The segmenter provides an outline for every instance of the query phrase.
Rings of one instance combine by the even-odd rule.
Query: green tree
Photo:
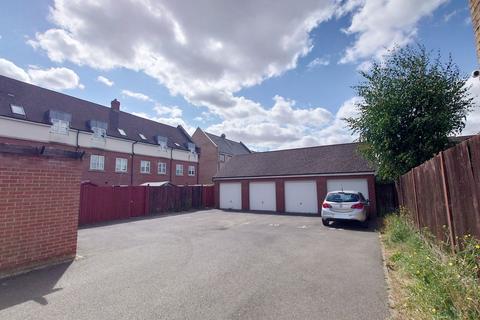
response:
[[[360,71],[364,81],[354,88],[363,101],[357,105],[359,117],[345,119],[352,131],[359,134],[360,150],[365,157],[377,166],[380,178],[391,181],[427,160],[440,151],[446,149],[450,144],[448,137],[460,133],[465,126],[466,115],[473,107],[473,101],[466,86],[466,79],[460,75],[459,69],[452,61],[451,57],[443,63],[439,54],[434,58],[422,45],[389,51],[382,61],[374,63],[368,71]]]

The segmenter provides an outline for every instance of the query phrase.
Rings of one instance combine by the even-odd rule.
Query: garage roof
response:
[[[327,145],[323,146],[253,153],[234,156],[213,178],[231,178],[254,177],[277,176],[300,175],[331,174],[345,174],[372,173],[376,170],[357,151],[358,143],[349,143],[345,144]]]

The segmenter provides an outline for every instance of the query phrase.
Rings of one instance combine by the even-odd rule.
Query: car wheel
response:
[[[324,226],[329,226],[330,225],[330,221],[326,219],[322,219],[322,222]]]

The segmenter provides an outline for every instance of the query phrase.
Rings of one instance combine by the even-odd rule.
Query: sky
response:
[[[360,101],[352,87],[362,81],[358,70],[366,70],[372,61],[381,59],[387,50],[418,42],[446,57],[450,54],[463,73],[475,102],[480,105],[480,81],[469,76],[478,66],[467,0],[276,0],[203,0],[170,1],[166,0],[18,0],[1,2],[0,7],[0,74],[108,106],[114,98],[121,100],[121,110],[175,126],[180,124],[191,133],[198,127],[215,134],[225,133],[228,138],[242,141],[255,150],[268,150],[348,142],[358,138],[350,132],[342,119],[356,114],[355,104]],[[469,114],[463,135],[480,132],[480,112],[479,108]]]

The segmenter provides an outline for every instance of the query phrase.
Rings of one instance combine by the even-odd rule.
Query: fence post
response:
[[[441,172],[443,192],[447,215],[447,219],[450,239],[452,252],[454,253],[456,247],[454,231],[453,224],[453,220],[450,203],[450,199],[448,189],[448,182],[446,176],[446,171],[443,152],[440,152],[440,156]]]
[[[415,206],[415,210],[417,227],[420,231],[420,224],[418,207],[417,194],[416,184],[415,177],[415,168],[410,171],[412,175],[413,187],[414,198]]]

